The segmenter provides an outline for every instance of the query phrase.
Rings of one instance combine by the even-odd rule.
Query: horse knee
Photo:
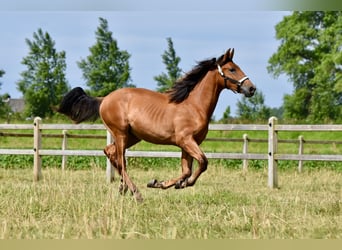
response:
[[[107,145],[104,149],[104,153],[108,156],[115,155],[116,151],[115,145],[114,144],[111,144]]]

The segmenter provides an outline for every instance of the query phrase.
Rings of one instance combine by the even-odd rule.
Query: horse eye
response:
[[[236,72],[237,71],[233,68],[231,68],[228,70],[232,73]]]

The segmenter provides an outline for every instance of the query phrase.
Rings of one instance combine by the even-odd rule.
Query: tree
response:
[[[290,118],[300,120],[306,120],[314,122],[320,122],[330,120],[336,121],[342,117],[342,53],[341,49],[342,43],[342,16],[340,11],[330,12],[308,12],[294,12],[292,15],[284,17],[282,21],[276,25],[276,37],[281,43],[276,53],[273,54],[269,60],[268,70],[275,78],[282,74],[286,74],[293,83],[294,87],[293,95],[284,95],[284,118]]]
[[[231,115],[231,110],[230,106],[227,106],[226,110],[224,111],[222,119],[220,121],[224,123],[228,123],[231,118],[232,118]]]
[[[109,29],[107,20],[103,18],[99,18],[100,24],[95,33],[96,37],[96,44],[89,48],[90,54],[86,59],[82,59],[78,64],[79,68],[83,71],[83,77],[86,81],[87,86],[90,88],[90,94],[94,96],[105,96],[114,90],[125,87],[134,87],[134,85],[130,84],[130,72],[129,61],[130,55],[127,51],[119,50],[116,40],[112,37],[112,33]]]
[[[172,87],[175,81],[182,75],[182,71],[178,66],[179,63],[181,59],[177,56],[174,48],[173,43],[171,38],[167,38],[168,48],[164,53],[162,57],[163,62],[166,66],[167,73],[163,73],[159,75],[154,77],[154,80],[157,81],[157,86],[158,84],[157,91],[160,92],[164,92]]]
[[[1,69],[0,70],[0,77],[2,77],[5,73],[5,71]],[[1,81],[0,83],[0,87],[2,85]]]
[[[230,106],[227,106],[227,107],[224,113],[223,114],[223,119],[227,119],[226,120],[230,118],[231,113],[231,109]]]
[[[276,107],[270,108],[270,117],[274,116],[278,118],[280,120],[284,119],[283,118],[283,106],[279,106],[281,107]]]
[[[260,90],[256,92],[255,93],[253,97],[254,98],[250,98],[242,97],[241,101],[237,101],[237,112],[238,118],[250,121],[266,120],[270,117],[271,109],[268,107],[264,105],[264,96],[263,94]]]
[[[9,100],[9,96],[6,92],[6,94],[0,95],[0,117],[6,117],[4,116],[8,115],[9,109],[10,109],[7,103],[8,98]],[[5,73],[5,71],[1,69],[0,70],[0,79]],[[0,88],[1,90],[2,83],[1,81],[0,84]]]
[[[28,68],[21,73],[21,79],[17,82],[18,90],[22,92],[26,103],[26,115],[35,116],[45,117],[53,114],[53,107],[58,105],[62,97],[69,89],[67,81],[65,77],[66,64],[65,59],[66,55],[64,51],[58,52],[54,49],[55,43],[47,32],[43,33],[42,29],[38,29],[38,32],[33,32],[33,40],[25,39],[30,51],[28,55],[20,62]]]
[[[5,71],[1,69],[0,70],[0,78],[4,76],[3,75],[5,74]],[[0,80],[0,88],[1,90],[2,83]]]

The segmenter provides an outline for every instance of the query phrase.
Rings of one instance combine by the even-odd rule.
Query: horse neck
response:
[[[197,107],[194,110],[198,111],[209,122],[210,119],[216,107],[218,100],[220,94],[223,89],[223,87],[219,84],[218,79],[218,74],[214,71],[209,71],[201,81],[194,89],[190,94],[187,102]]]

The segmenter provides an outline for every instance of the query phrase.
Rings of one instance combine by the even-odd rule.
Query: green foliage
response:
[[[25,39],[30,51],[28,55],[22,59],[22,63],[27,69],[21,73],[21,80],[17,81],[18,88],[23,94],[26,105],[26,114],[30,116],[38,116],[42,117],[51,116],[53,113],[52,107],[58,105],[62,97],[69,89],[65,76],[66,65],[65,58],[66,55],[64,51],[58,53],[54,47],[55,43],[47,32],[44,33],[40,28],[38,31],[33,33],[33,40]]]
[[[176,54],[173,43],[171,38],[167,38],[168,48],[164,53],[162,56],[163,63],[164,63],[166,67],[167,73],[163,73],[159,75],[154,77],[154,80],[157,81],[158,88],[157,89],[158,92],[164,92],[172,87],[176,80],[181,77],[182,71],[178,66],[179,64],[181,59]]]
[[[8,94],[1,95],[0,93],[0,117],[5,117],[7,114],[9,110],[9,108],[6,102],[5,103],[6,98],[7,100],[9,96]],[[0,79],[5,73],[5,71],[1,69],[0,70]],[[0,91],[1,89],[2,83],[0,80]]]
[[[284,117],[299,120],[307,120],[312,122],[333,121],[341,121],[342,113],[342,53],[341,49],[342,43],[342,12],[338,11],[330,12],[295,12],[291,15],[285,17],[276,27],[276,38],[282,42],[277,52],[273,54],[269,61],[268,71],[277,77],[281,74],[286,74],[293,83],[295,92],[291,95],[286,95],[284,99]]]
[[[222,119],[219,121],[223,123],[228,123],[231,118],[231,110],[230,106],[227,106],[226,110],[224,111]]]
[[[264,96],[263,94],[260,90],[255,93],[253,97],[251,98],[242,97],[241,102],[240,99],[237,103],[237,114],[239,119],[247,120],[252,121],[259,121],[266,120],[270,117],[271,109],[267,107],[264,103]]]
[[[1,69],[0,70],[0,77],[2,77],[5,73],[5,71]],[[1,81],[0,84],[0,88],[2,84],[2,83]]]
[[[277,117],[278,120],[282,120],[283,118],[284,109],[283,106],[279,106],[281,107],[276,107],[270,108],[270,117],[274,116]]]
[[[107,20],[99,17],[100,25],[95,33],[96,35],[96,44],[89,48],[90,54],[86,59],[82,59],[78,64],[79,68],[83,71],[83,76],[86,81],[87,86],[90,88],[89,94],[96,96],[104,96],[117,89],[125,87],[134,87],[134,85],[130,84],[130,72],[129,61],[130,55],[127,51],[119,50],[116,40],[112,37],[112,33],[109,29]]]

